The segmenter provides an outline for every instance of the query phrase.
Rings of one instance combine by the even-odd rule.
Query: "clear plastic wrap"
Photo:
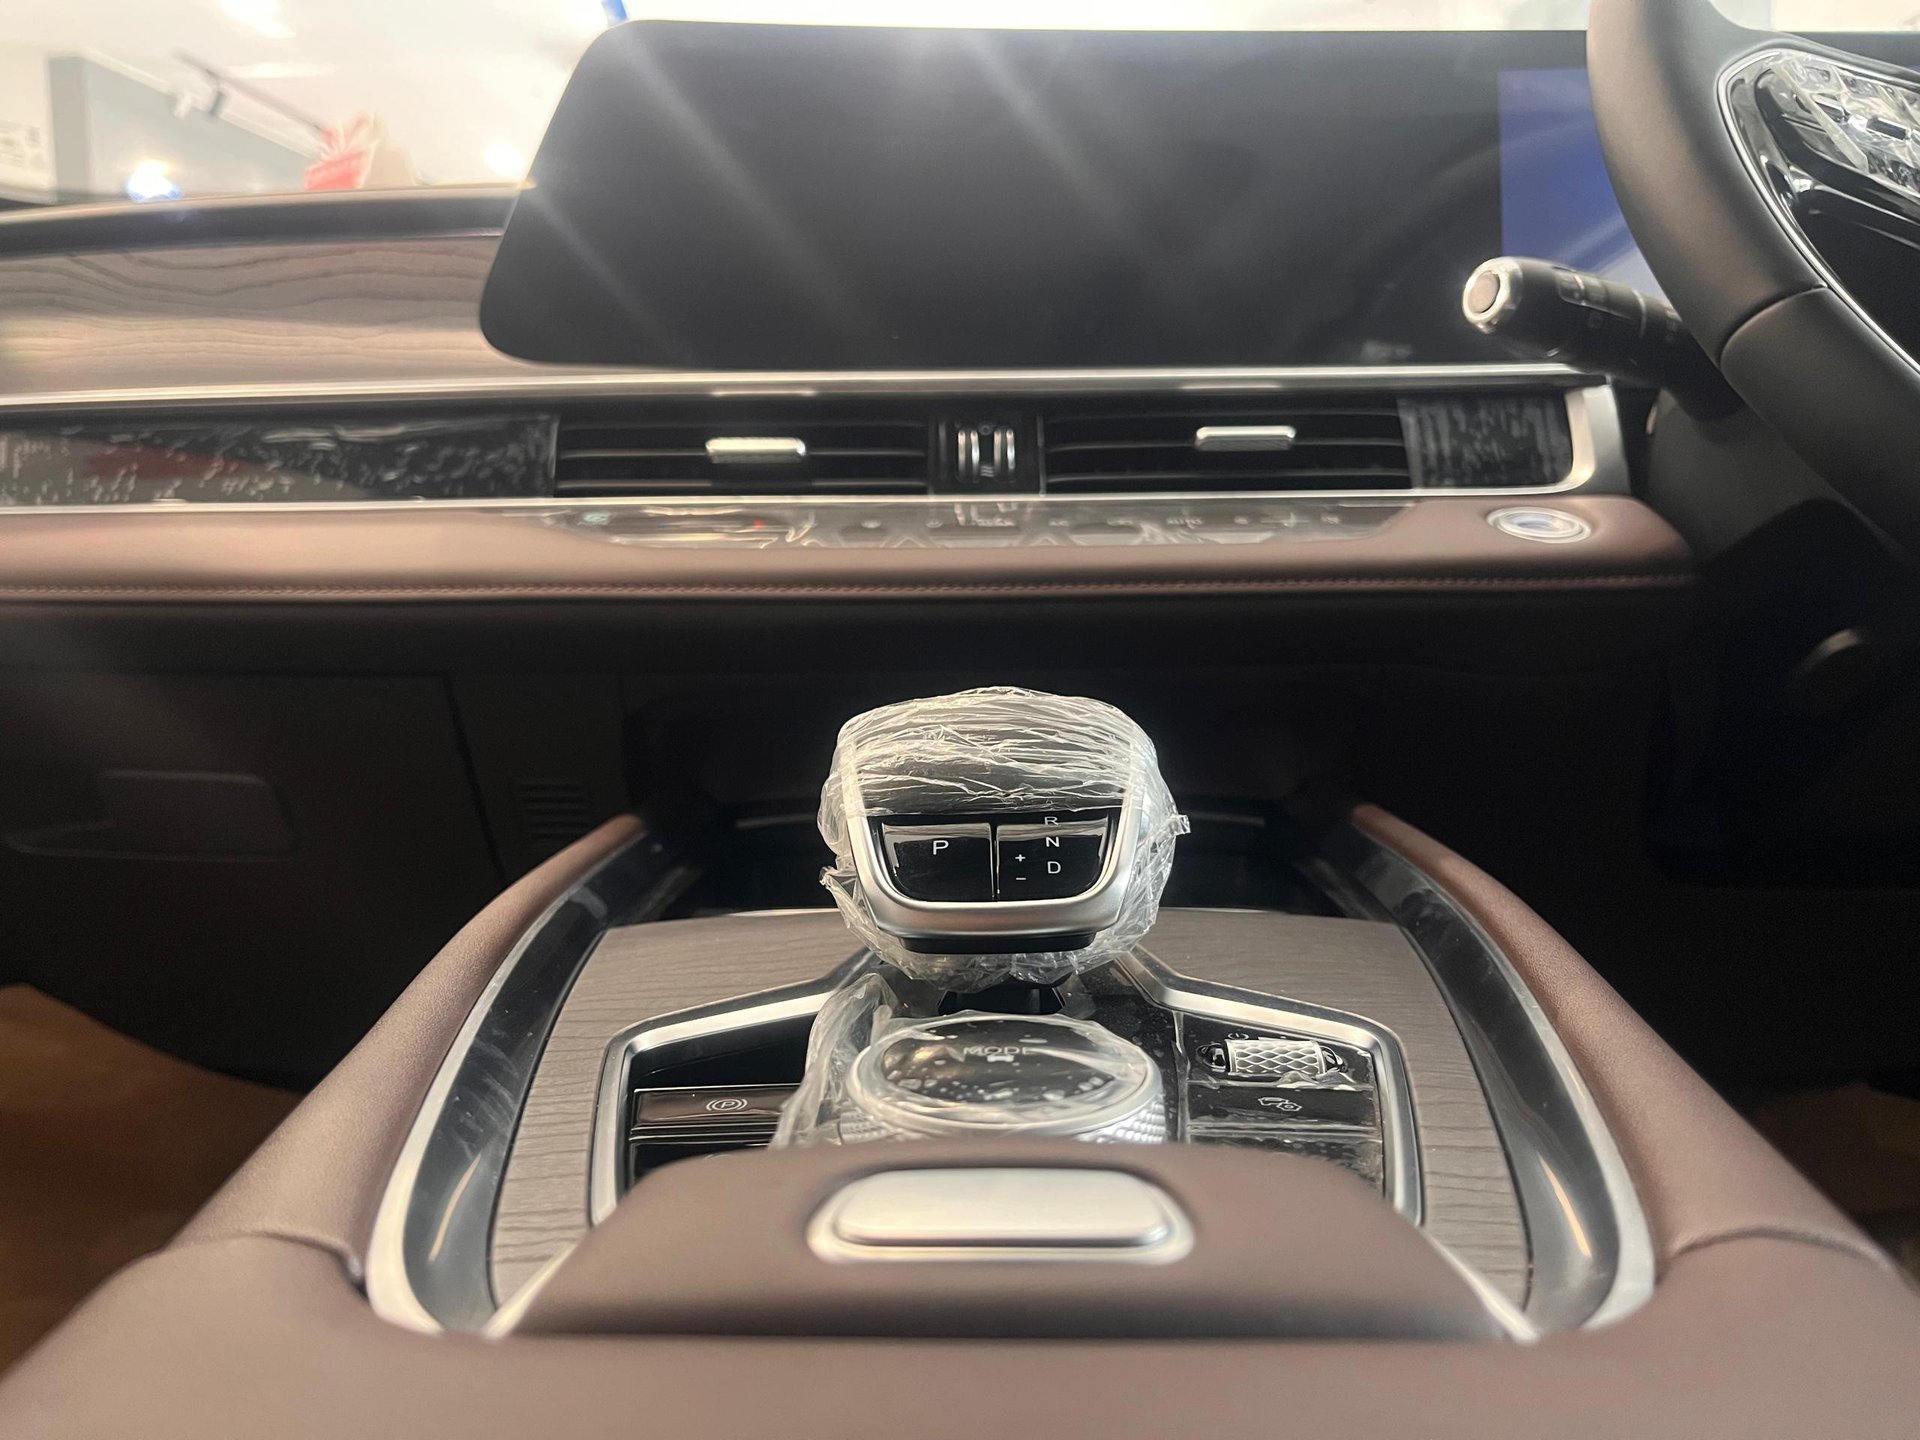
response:
[[[1143,1050],[1091,1021],[1058,1015],[1021,1016],[973,1011],[916,1017],[893,982],[874,972],[838,992],[819,1013],[813,1029],[804,1081],[782,1115],[774,1146],[839,1144],[972,1135],[1051,1135],[1095,1141],[1156,1142],[1166,1139],[1167,1123],[1159,1071]]]
[[[784,1106],[772,1146],[843,1143],[838,1124],[845,1107],[846,1078],[858,1056],[899,1015],[903,1007],[899,995],[879,974],[868,974],[837,990],[820,1010],[811,1029],[803,1081]]]
[[[836,858],[821,880],[859,940],[906,975],[959,991],[979,990],[1009,978],[1043,984],[1108,962],[1128,952],[1152,927],[1178,838],[1189,830],[1160,774],[1153,742],[1128,715],[1101,701],[998,686],[880,707],[852,718],[840,731],[819,812],[819,830]],[[1124,806],[1121,822],[1131,824],[1134,862],[1118,917],[1082,949],[994,955],[917,954],[879,926],[856,878],[851,829],[889,815],[972,815]]]

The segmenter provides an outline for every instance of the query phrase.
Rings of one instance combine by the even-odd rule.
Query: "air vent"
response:
[[[587,833],[592,828],[593,820],[587,787],[583,781],[573,778],[538,778],[522,777],[515,781],[515,793],[522,829],[529,842],[542,849],[556,850]]]
[[[1379,396],[1248,402],[1206,400],[1175,404],[1144,398],[1124,406],[1060,409],[1044,415],[1045,487],[1051,493],[1248,492],[1302,490],[1390,490],[1410,488],[1412,481],[1400,405],[1394,396]]]
[[[560,426],[555,466],[556,494],[570,497],[675,495],[910,495],[928,492],[928,423],[923,415],[836,415],[758,409],[704,418],[696,414],[632,414],[566,417]]]

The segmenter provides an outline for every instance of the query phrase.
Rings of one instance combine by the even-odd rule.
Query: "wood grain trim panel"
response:
[[[1239,545],[1159,545],[1088,549],[1048,545],[971,548],[678,547],[630,545],[545,520],[537,506],[512,511],[395,505],[392,511],[215,512],[0,514],[0,600],[76,604],[123,601],[274,602],[710,598],[849,598],[931,594],[1024,596],[1037,594],[1379,592],[1422,594],[1671,589],[1691,580],[1686,544],[1651,510],[1630,497],[1562,496],[1554,504],[1586,519],[1594,534],[1579,545],[1547,546],[1503,534],[1485,521],[1502,498],[1421,498],[1366,533],[1336,538]]]
[[[1174,974],[1359,1014],[1392,1032],[1401,1044],[1410,1079],[1425,1184],[1425,1228],[1519,1305],[1525,1302],[1530,1270],[1525,1228],[1504,1150],[1466,1047],[1439,988],[1416,951],[1393,925],[1335,918],[1172,910],[1164,913],[1142,947]]]
[[[836,912],[815,914],[723,917],[628,926],[609,930],[579,976],[552,1031],[521,1115],[496,1210],[490,1252],[495,1297],[503,1302],[555,1255],[577,1242],[588,1230],[588,1168],[599,1077],[606,1048],[615,1035],[634,1024],[762,991],[820,980],[848,959],[858,948]]]

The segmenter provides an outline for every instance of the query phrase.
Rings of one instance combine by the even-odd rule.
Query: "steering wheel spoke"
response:
[[[1670,300],[1736,389],[1841,493],[1920,559],[1920,249],[1920,76],[1796,37],[1745,29],[1724,18],[1709,0],[1593,0],[1589,31],[1589,65],[1603,147],[1629,225]]]

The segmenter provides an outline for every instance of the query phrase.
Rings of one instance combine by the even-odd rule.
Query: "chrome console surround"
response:
[[[1418,1224],[1423,1214],[1423,1189],[1416,1127],[1404,1057],[1395,1036],[1360,1016],[1175,976],[1149,954],[1137,952],[1114,963],[1118,971],[1151,1002],[1176,1013],[1263,1029],[1289,1031],[1361,1050],[1371,1059],[1382,1130],[1387,1199],[1408,1219]],[[626,1084],[634,1057],[673,1046],[677,1058],[693,1058],[751,1045],[756,1033],[811,1020],[832,992],[877,961],[864,952],[818,985],[745,998],[740,1002],[650,1021],[621,1032],[607,1045],[592,1130],[589,1207],[591,1221],[597,1225],[619,1203],[625,1142]]]
[[[641,834],[582,876],[523,933],[475,1002],[435,1076],[399,1154],[377,1213],[367,1255],[365,1290],[377,1315],[421,1332],[480,1330],[496,1308],[488,1272],[489,1244],[497,1196],[519,1116],[551,1028],[579,971],[611,924],[656,913],[693,877],[658,841]]]
[[[1656,1271],[1652,1239],[1631,1176],[1587,1086],[1527,984],[1500,948],[1438,884],[1399,854],[1347,823],[1322,839],[1324,854],[1399,926],[1425,961],[1456,1020],[1499,1130],[1527,1228],[1533,1278],[1524,1312],[1528,1322],[1541,1333],[1606,1325],[1636,1311],[1653,1293]]]
[[[1522,1316],[1513,1314],[1478,1276],[1467,1273],[1515,1338],[1610,1323],[1632,1312],[1651,1295],[1655,1276],[1652,1242],[1631,1178],[1588,1090],[1534,996],[1496,944],[1425,874],[1349,824],[1322,838],[1323,853],[1357,886],[1356,901],[1399,925],[1425,961],[1459,1024],[1504,1143],[1527,1227],[1535,1278]],[[365,1279],[368,1297],[381,1317],[414,1330],[476,1332],[499,1323],[487,1269],[489,1232],[502,1169],[546,1035],[582,965],[607,928],[638,906],[642,913],[672,894],[685,875],[657,843],[642,837],[599,865],[529,928],[478,999],[444,1061],[403,1147],[376,1219]],[[1416,1223],[1422,1210],[1419,1150],[1406,1068],[1395,1037],[1359,1017],[1174,975],[1146,952],[1119,962],[1124,975],[1150,1000],[1187,1015],[1317,1036],[1365,1050],[1373,1058],[1390,1201]],[[875,962],[863,951],[818,982],[652,1020],[617,1034],[605,1051],[593,1123],[588,1211],[597,1224],[619,1203],[626,1075],[636,1054],[667,1051],[684,1060],[731,1050],[756,1030],[771,1039],[807,1026],[834,990]]]

